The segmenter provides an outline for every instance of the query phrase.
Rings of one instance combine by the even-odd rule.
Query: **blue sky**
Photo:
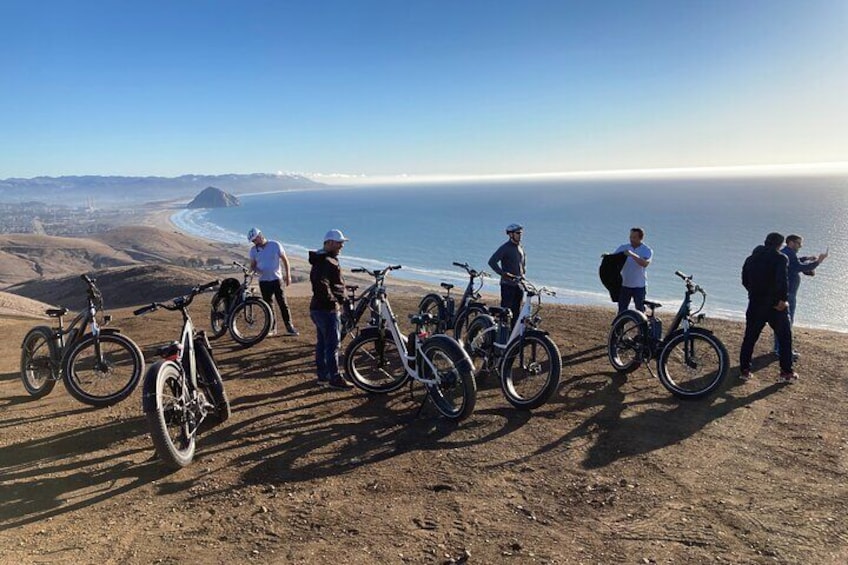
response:
[[[831,162],[848,162],[848,3],[843,0],[513,1],[186,1],[5,1],[0,11],[0,178],[71,174],[176,175],[283,171],[367,175],[460,175]]]

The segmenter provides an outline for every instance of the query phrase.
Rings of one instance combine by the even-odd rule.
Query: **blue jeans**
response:
[[[315,355],[318,380],[327,381],[333,378],[341,378],[338,361],[340,340],[340,314],[335,311],[311,310],[309,315],[316,327],[317,334],[316,351]]]
[[[618,306],[618,312],[620,313],[628,309],[629,304],[632,298],[634,303],[635,309],[641,312],[645,312],[644,302],[646,295],[646,288],[642,287],[638,288],[634,287],[628,287],[622,286],[619,297]]]

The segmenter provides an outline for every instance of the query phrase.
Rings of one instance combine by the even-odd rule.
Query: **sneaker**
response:
[[[328,384],[329,388],[339,390],[347,390],[353,387],[346,381],[341,376],[337,376],[329,379]]]
[[[272,337],[277,335],[277,331],[276,328],[273,328],[268,332],[267,337]]]
[[[797,351],[793,351],[792,356],[793,363],[794,362],[799,361],[800,355]]]
[[[322,388],[328,386],[329,384],[329,379],[323,378],[317,378],[315,382],[317,386]]]
[[[297,336],[300,334],[299,333],[292,325],[288,325],[287,328],[287,334],[291,336]]]
[[[791,372],[781,372],[780,376],[780,380],[787,383],[791,383],[799,379],[799,375],[793,371]]]
[[[755,375],[749,370],[747,371],[743,371],[741,372],[739,377],[742,382],[747,382]]]

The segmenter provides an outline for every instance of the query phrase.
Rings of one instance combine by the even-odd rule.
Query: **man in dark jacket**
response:
[[[322,250],[308,252],[311,266],[310,277],[313,295],[310,304],[310,315],[317,332],[316,353],[317,385],[343,390],[352,387],[344,379],[339,371],[340,317],[338,305],[344,302],[344,281],[338,261],[338,256],[347,240],[339,229],[331,229],[325,236]]]
[[[523,292],[517,281],[525,276],[526,260],[524,249],[521,243],[523,232],[523,226],[514,223],[507,226],[505,231],[509,239],[496,250],[488,261],[490,268],[501,277],[500,281],[501,299],[500,307],[509,309],[512,313],[512,322],[513,326],[517,323],[523,299]]]
[[[799,378],[792,368],[792,338],[788,307],[788,258],[779,251],[784,239],[781,234],[773,232],[767,235],[764,245],[756,247],[745,262],[742,271],[742,284],[747,289],[749,301],[746,313],[746,329],[740,353],[740,378],[746,381],[752,377],[751,362],[754,346],[767,323],[774,331],[780,345],[780,379],[789,383]]]

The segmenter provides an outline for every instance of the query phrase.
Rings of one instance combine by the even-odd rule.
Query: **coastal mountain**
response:
[[[186,207],[189,208],[211,208],[234,207],[240,206],[240,202],[238,198],[216,187],[210,186],[199,193]]]
[[[185,175],[176,177],[78,176],[19,178],[0,179],[0,202],[42,201],[47,202],[60,201],[67,204],[76,203],[80,206],[93,205],[99,207],[111,204],[125,204],[129,202],[144,202],[158,200],[177,200],[193,198],[202,187],[213,186],[234,194],[272,192],[326,186],[300,175],[255,173],[250,174],[198,175]]]

